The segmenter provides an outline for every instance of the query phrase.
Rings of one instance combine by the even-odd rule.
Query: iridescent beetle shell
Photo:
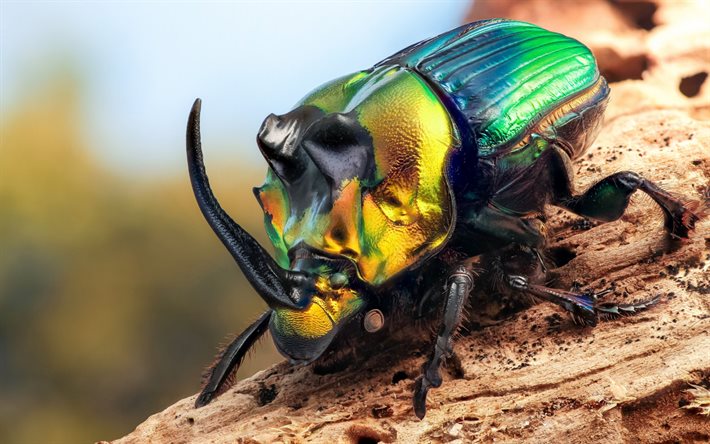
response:
[[[472,23],[408,47],[370,68],[332,81],[309,93],[288,114],[267,116],[256,140],[269,165],[266,183],[254,191],[264,211],[266,230],[275,250],[275,261],[253,238],[221,209],[210,189],[202,160],[199,132],[200,100],[196,101],[188,123],[188,162],[193,189],[203,214],[269,309],[227,347],[209,374],[196,405],[203,406],[222,391],[249,348],[269,328],[277,348],[293,363],[310,363],[327,351],[341,331],[340,340],[380,332],[394,317],[400,325],[443,309],[435,347],[415,385],[414,410],[420,418],[425,415],[427,391],[443,382],[438,368],[450,345],[475,278],[470,262],[480,256],[506,291],[528,294],[557,304],[588,325],[595,325],[598,318],[636,312],[652,305],[654,300],[619,305],[598,303],[601,293],[568,291],[544,286],[547,271],[541,250],[545,247],[544,206],[554,204],[581,216],[609,223],[623,215],[631,194],[640,189],[663,208],[667,232],[674,238],[687,238],[699,216],[688,205],[632,171],[618,172],[599,181],[582,194],[574,193],[570,163],[589,147],[599,130],[609,91],[589,49],[574,39],[526,23],[499,19]]]
[[[265,226],[280,265],[290,267],[289,253],[302,244],[355,261],[360,278],[371,285],[381,285],[399,273],[417,266],[442,248],[456,229],[457,209],[477,188],[476,162],[479,157],[499,158],[513,168],[516,163],[527,164],[540,156],[544,147],[530,138],[532,133],[551,134],[568,142],[565,146],[581,152],[594,140],[609,91],[589,49],[574,39],[520,21],[490,20],[463,26],[412,46],[367,69],[329,82],[304,97],[288,115],[268,118],[259,134],[260,148],[271,166],[264,185],[254,191],[265,213]],[[282,309],[272,321],[279,330],[299,335],[324,334],[330,329],[319,322],[310,327],[303,315]],[[350,150],[343,148],[343,137],[349,138]],[[282,144],[269,146],[270,138]],[[524,213],[532,209],[508,209]],[[570,152],[572,159],[580,153]]]

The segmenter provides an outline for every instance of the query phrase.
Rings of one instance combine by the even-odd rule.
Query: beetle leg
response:
[[[631,304],[598,303],[600,298],[611,292],[610,288],[597,293],[589,291],[581,292],[573,292],[551,288],[540,285],[530,283],[527,277],[519,275],[508,275],[507,283],[511,288],[559,305],[569,311],[576,322],[595,327],[599,318],[608,319],[634,314],[655,304],[659,301],[658,297]]]
[[[543,275],[547,275],[548,269],[543,258],[541,253],[539,249],[532,249],[533,254],[534,253],[538,263],[540,266],[541,271]]]
[[[207,405],[212,399],[220,394],[230,386],[233,376],[244,358],[247,352],[252,346],[264,333],[267,330],[272,311],[268,310],[256,321],[252,324],[226,347],[219,357],[215,364],[209,369],[205,376],[206,382],[200,394],[195,401],[195,408]]]
[[[558,198],[556,204],[564,207],[579,215],[605,222],[614,221],[621,217],[628,206],[630,197],[636,190],[641,190],[650,196],[663,210],[665,217],[665,228],[673,238],[687,238],[699,217],[694,211],[693,205],[687,205],[652,182],[645,179],[635,172],[625,171],[613,174],[599,181],[584,193],[578,196],[564,195]]]
[[[487,205],[473,211],[469,211],[463,215],[463,223],[466,228],[509,243],[515,243],[524,245],[534,248],[538,248],[544,245],[545,241],[545,237],[540,228],[544,228],[541,223],[537,223],[535,219],[524,219],[520,217],[507,214],[491,205]]]
[[[418,418],[422,419],[426,413],[426,397],[429,389],[440,387],[442,379],[439,369],[442,359],[450,355],[452,350],[451,343],[451,337],[460,323],[462,310],[468,296],[473,287],[473,272],[462,265],[453,272],[447,282],[447,293],[442,322],[438,332],[433,352],[423,369],[423,375],[417,379],[414,391],[414,411]]]

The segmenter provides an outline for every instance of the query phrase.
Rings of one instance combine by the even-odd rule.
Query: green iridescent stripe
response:
[[[578,63],[582,59],[578,51],[568,49],[558,54],[558,60],[546,59],[517,72],[523,77],[514,88],[502,88],[495,100],[487,103],[480,114],[493,111],[498,117],[488,120],[479,130],[479,146],[485,149],[516,140],[530,123],[547,114],[570,97],[592,86],[597,78],[596,70],[590,71],[588,65]]]
[[[569,99],[585,91],[594,85],[599,76],[595,60],[589,49],[579,42],[563,35],[545,30],[529,23],[506,20],[492,20],[465,26],[422,43],[389,59],[415,69],[451,97],[470,124],[478,143],[480,156],[489,155],[515,143],[523,136],[526,129]]]
[[[477,68],[477,63],[493,63],[506,56],[506,51],[519,47],[523,44],[535,39],[548,38],[550,33],[540,28],[539,27],[524,28],[506,29],[504,33],[499,30],[482,35],[480,40],[474,41],[456,48],[456,55],[443,63],[439,63],[438,59],[432,58],[430,62],[422,64],[422,69],[427,72],[434,72],[449,76],[455,75],[457,70],[464,70],[468,67]]]
[[[428,65],[433,68],[439,63],[439,59],[450,54],[457,54],[478,48],[482,41],[496,40],[496,36],[488,35],[492,32],[498,34],[509,28],[518,28],[524,25],[535,26],[523,22],[519,22],[502,19],[493,19],[477,22],[462,26],[425,41],[421,42],[385,60],[380,64],[387,64],[393,59],[397,59],[400,64],[407,66]]]
[[[436,73],[436,80],[445,81],[447,77],[462,76],[458,82],[464,84],[483,71],[497,66],[501,63],[517,56],[515,53],[510,53],[510,49],[517,47],[524,43],[529,44],[535,41],[540,41],[549,37],[546,31],[539,29],[540,32],[526,31],[524,39],[519,38],[520,33],[516,34],[510,34],[502,37],[498,40],[491,40],[487,50],[478,48],[473,56],[469,56],[464,63],[455,59],[441,65]],[[473,65],[477,62],[481,62],[477,65]]]

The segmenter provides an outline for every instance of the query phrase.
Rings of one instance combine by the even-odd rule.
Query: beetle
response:
[[[440,318],[433,349],[415,383],[413,402],[416,416],[425,417],[427,391],[442,384],[439,366],[451,351],[452,336],[461,322],[462,310],[477,279],[471,258],[488,257],[488,268],[511,293],[532,296],[559,305],[584,324],[593,325],[601,318],[633,313],[654,304],[654,299],[633,304],[601,303],[602,292],[554,289],[545,285],[545,205],[554,205],[602,223],[620,219],[634,191],[642,190],[663,209],[668,236],[686,239],[699,217],[692,207],[633,171],[618,172],[598,181],[582,194],[574,193],[571,163],[586,151],[599,132],[610,91],[589,48],[573,39],[518,20],[494,19],[471,23],[410,46],[367,69],[335,79],[311,91],[286,114],[267,116],[257,134],[257,145],[269,165],[265,183],[253,191],[264,212],[265,228],[275,252],[274,258],[222,210],[210,188],[202,157],[199,125],[201,102],[197,98],[189,117],[187,133],[188,165],[193,191],[204,216],[269,309],[225,348],[209,371],[195,406],[204,406],[227,388],[247,351],[268,328],[279,351],[293,364],[309,364],[337,345],[339,338],[356,338],[380,330],[384,324],[407,323],[426,314]]]

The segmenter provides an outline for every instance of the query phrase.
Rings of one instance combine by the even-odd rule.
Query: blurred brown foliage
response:
[[[264,308],[200,215],[191,195],[187,173],[168,179],[121,176],[102,165],[82,138],[80,110],[81,88],[76,76],[65,73],[44,91],[36,91],[17,108],[2,115],[0,139],[0,382],[0,442],[85,442],[126,433],[144,417],[199,389],[200,375],[227,334],[239,331]],[[244,171],[244,164],[233,168],[211,168],[214,186],[226,208],[264,243],[261,215],[250,189],[262,180],[263,171]],[[269,340],[256,357],[249,360],[239,374],[247,375],[277,359]],[[175,146],[175,156],[183,156],[184,146]]]

